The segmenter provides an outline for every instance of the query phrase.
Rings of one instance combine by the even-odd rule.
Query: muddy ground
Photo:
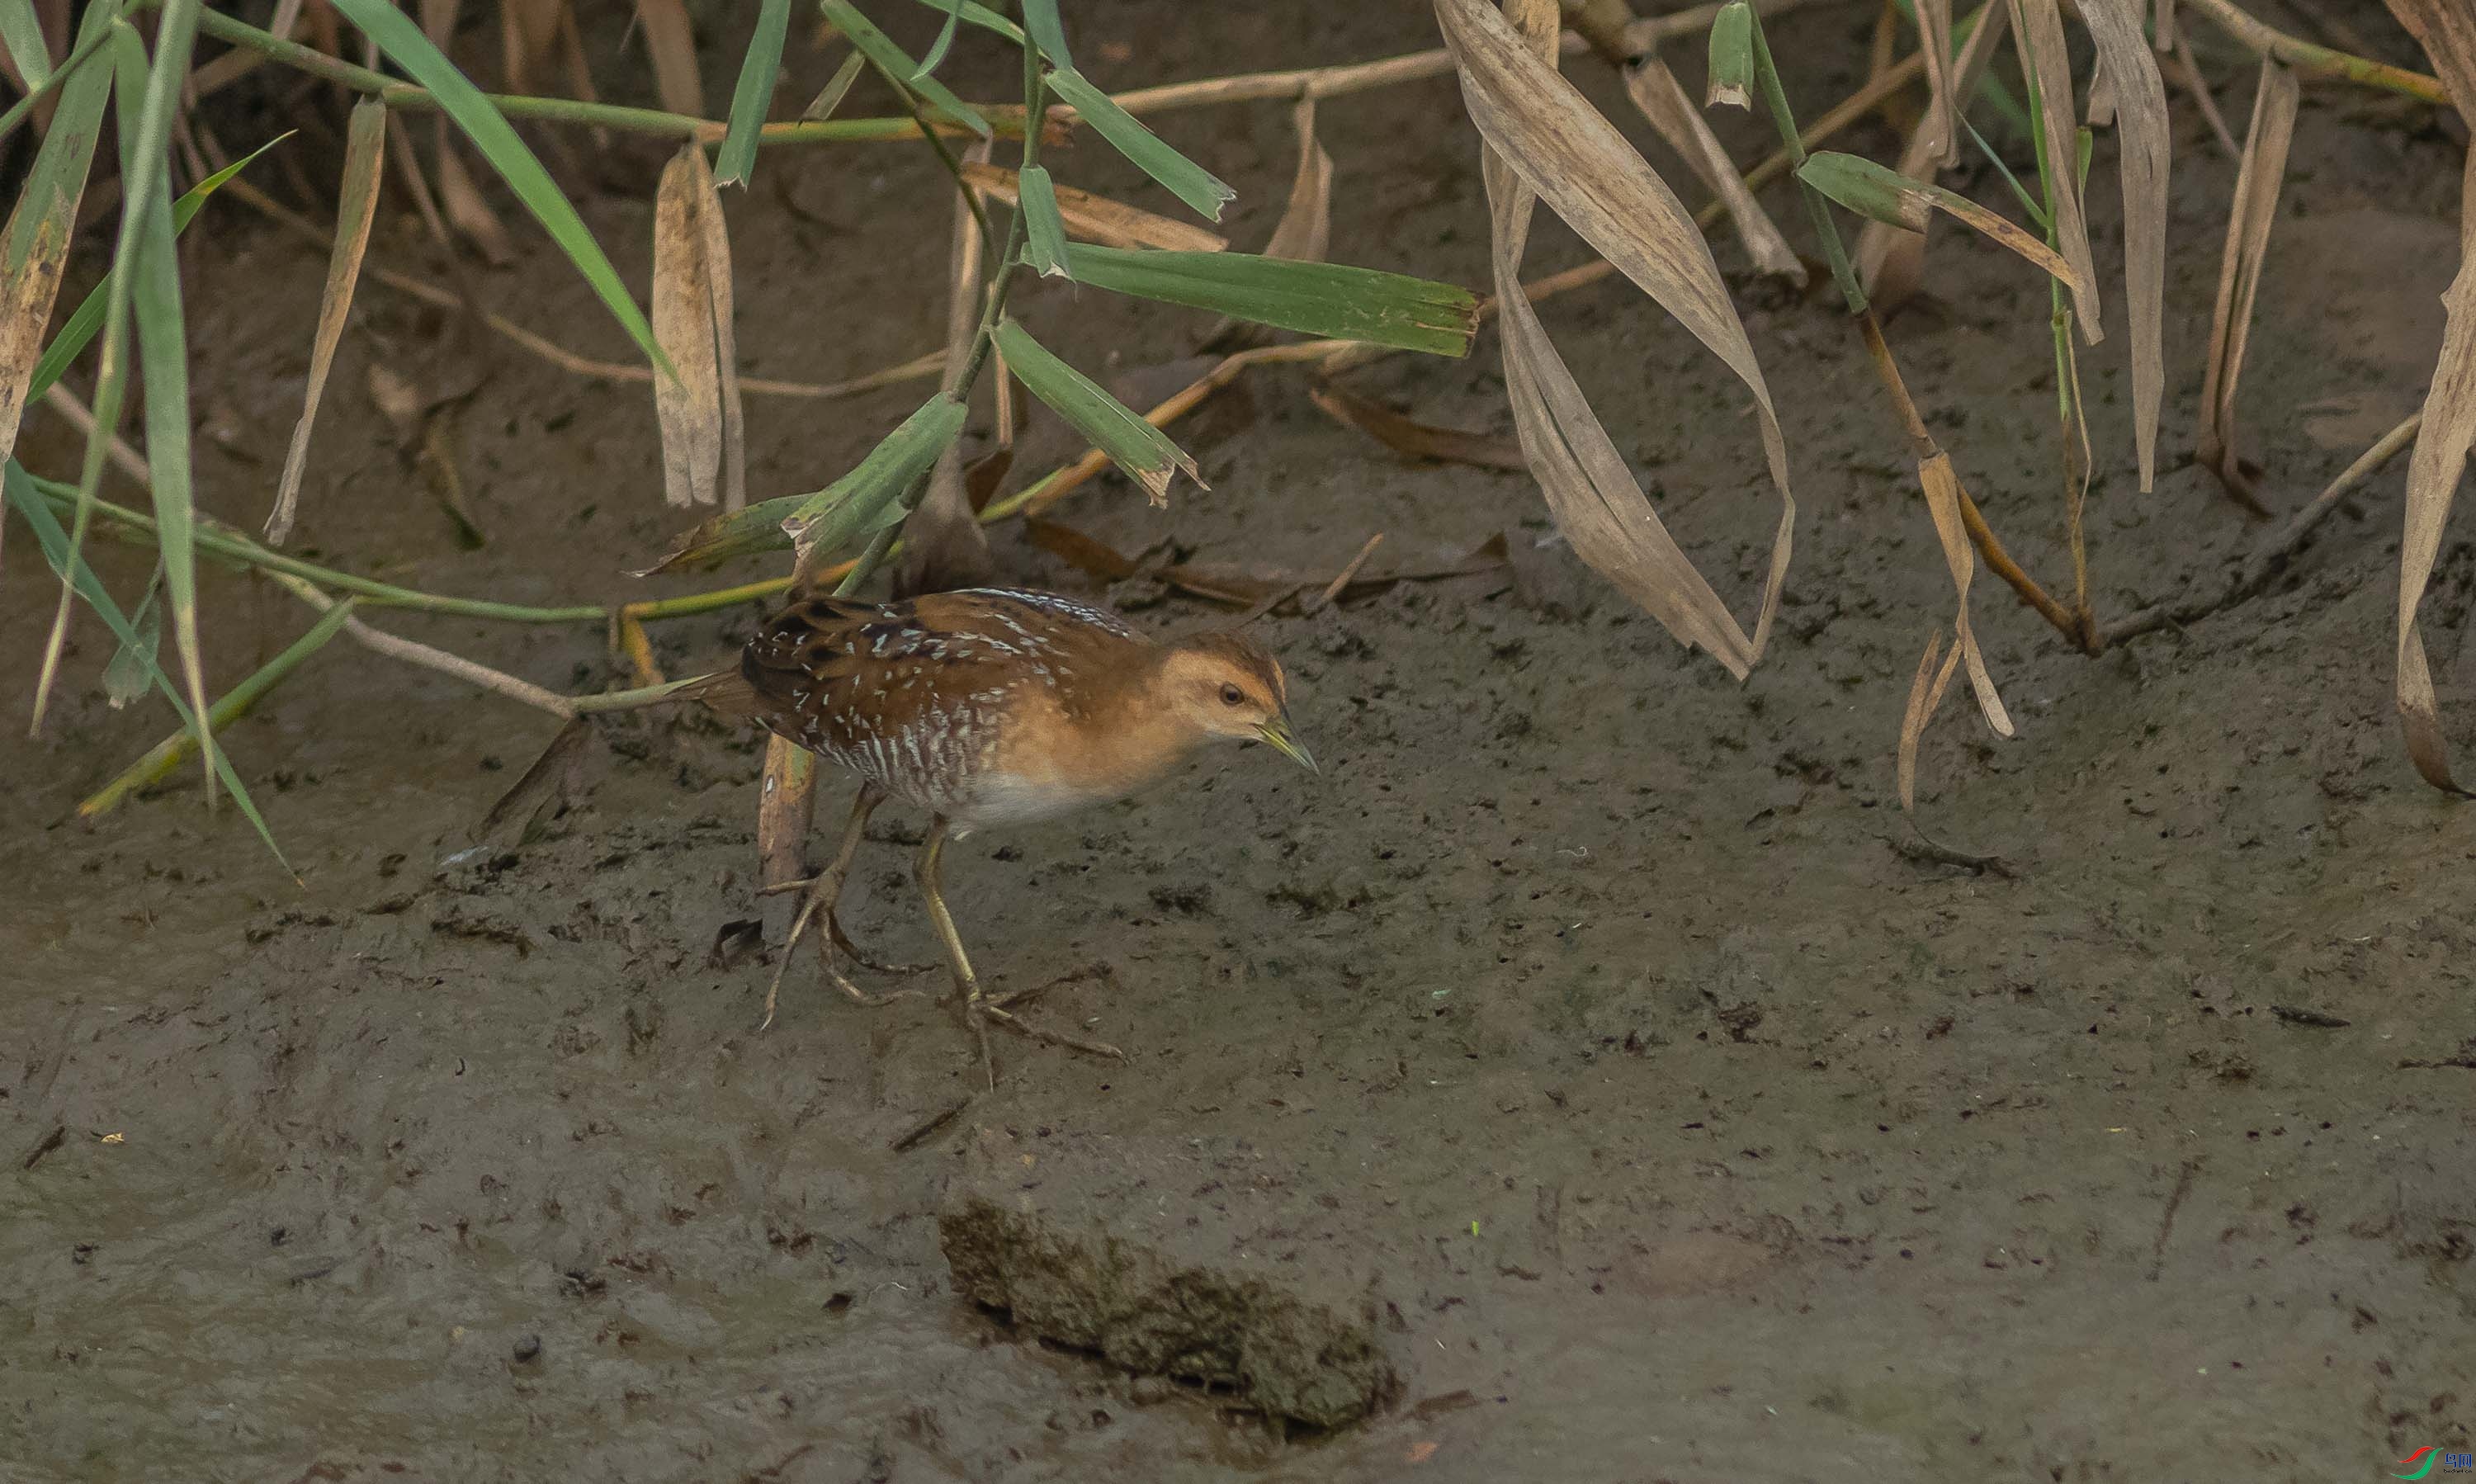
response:
[[[1157,512],[1109,480],[1057,512],[1128,550],[1167,536],[1204,558],[1326,572],[1380,530],[1385,562],[1433,564],[1507,532],[1531,574],[1401,588],[1310,619],[1269,619],[1322,779],[1257,749],[1212,754],[1154,795],[1056,826],[977,835],[951,853],[950,892],[986,975],[1010,988],[1105,964],[1042,1008],[1134,1053],[1123,1067],[1005,1040],[992,1095],[949,1007],[855,1008],[795,965],[781,1021],[756,1031],[772,952],[708,957],[724,925],[753,918],[755,744],[722,723],[667,716],[613,726],[562,816],[475,849],[475,825],[554,731],[542,715],[348,648],[327,653],[227,737],[304,884],[186,778],[88,829],[70,811],[167,727],[160,705],[108,708],[101,625],[81,621],[54,721],[22,739],[50,589],[17,526],[0,596],[0,1471],[14,1478],[1179,1479],[2370,1479],[2420,1446],[2468,1447],[2476,1404],[2468,812],[2414,780],[2388,704],[2400,472],[2377,480],[2263,599],[2089,660],[1983,581],[1978,621],[2021,735],[2000,743],[1953,702],[1925,746],[1919,822],[2012,876],[1906,858],[1891,752],[1912,667],[1950,588],[1896,438],[1842,317],[1754,285],[1721,243],[1785,421],[1801,506],[1796,564],[1771,655],[1742,687],[1578,572],[1523,477],[1403,461],[1320,415],[1297,375],[1263,372],[1183,428],[1212,487]],[[296,550],[409,584],[532,602],[601,602],[762,576],[629,581],[669,533],[646,390],[576,379],[370,286],[319,428]],[[2422,108],[2313,85],[2268,262],[2242,417],[2272,505],[2290,510],[2422,398],[2453,256],[2459,128]],[[933,163],[909,148],[856,146],[771,156],[732,212],[745,359],[758,374],[827,381],[897,361],[935,342],[945,222]],[[2179,97],[2163,475],[2137,492],[2121,334],[2085,354],[2099,458],[2091,519],[2098,604],[2116,613],[2213,581],[2262,534],[2188,458],[2232,163]],[[1739,389],[1635,291],[1607,284],[1551,301],[1544,317],[1680,537],[1743,608],[1774,518]],[[1992,517],[2037,571],[2064,575],[2043,290],[1997,251],[1938,235],[1938,296],[1892,327],[1915,385]],[[205,505],[259,523],[300,400],[322,257],[219,206],[190,253]],[[1484,282],[1475,141],[1442,81],[1327,103],[1337,258]],[[1104,85],[1376,57],[1434,44],[1424,8],[1071,8]],[[977,1202],[1055,1240],[1033,1277],[1111,1232],[1165,1284],[1109,1341],[1054,1346],[958,1293],[937,1215]],[[1267,1422],[1236,1390],[1129,1373],[1128,1332],[1182,1323],[1290,1364],[1300,1332],[1238,1333],[1275,1309],[1370,1346],[1381,1410],[1329,1430]],[[752,399],[751,483],[762,495],[820,485],[915,402],[916,385],[831,405]],[[434,391],[483,380],[455,425],[483,550],[464,551],[365,393],[380,357]],[[1196,317],[1044,286],[1025,304],[1032,328],[1082,363],[1132,374],[1192,353]],[[1238,185],[1237,241],[1268,233],[1291,169],[1287,110],[1272,103],[1166,117],[1161,128]],[[561,688],[612,680],[601,631],[372,616]],[[1352,384],[1431,422],[1507,432],[1493,336],[1465,363],[1396,359]],[[525,233],[520,262],[479,276],[494,304],[597,355],[627,349],[548,245]],[[919,821],[884,815],[848,908],[854,934],[902,957],[933,952],[904,872]],[[204,604],[214,676],[227,683],[305,625],[279,590],[217,574]],[[2476,717],[2475,558],[2449,544],[2426,616],[2444,701]],[[1832,6],[1777,27],[1809,111],[1854,87],[1868,14]],[[659,149],[617,139],[590,220],[639,284]],[[672,674],[727,663],[756,609],[658,627]],[[2202,28],[2205,65],[2241,131],[2253,64]],[[391,203],[377,256],[438,277],[420,231]],[[2092,191],[2111,309],[2119,246],[2109,145]],[[1006,530],[999,555],[1022,581],[1089,585]],[[1064,178],[1158,204],[1089,142]],[[73,467],[62,424],[37,414],[27,462]],[[614,35],[596,43],[607,89],[647,91]],[[813,90],[835,59],[794,43],[784,98]],[[1574,240],[1542,226],[1534,269],[1581,261]],[[2340,19],[2413,61],[2377,6]],[[999,93],[1003,64],[975,47],[966,91]],[[309,137],[302,178],[330,179],[333,144]],[[1203,616],[1176,601],[1136,612],[1163,629]],[[126,593],[146,569],[123,547],[106,568]],[[1604,68],[1573,70],[1622,119]]]

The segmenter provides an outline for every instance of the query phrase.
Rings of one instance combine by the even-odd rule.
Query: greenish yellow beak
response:
[[[1265,743],[1313,773],[1320,776],[1320,768],[1307,749],[1296,736],[1286,713],[1257,727],[1257,735]]]

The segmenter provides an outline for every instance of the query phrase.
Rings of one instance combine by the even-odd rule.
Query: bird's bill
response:
[[[1257,735],[1261,740],[1309,771],[1319,775],[1321,770],[1307,748],[1297,738],[1287,716],[1283,715],[1257,726]]]

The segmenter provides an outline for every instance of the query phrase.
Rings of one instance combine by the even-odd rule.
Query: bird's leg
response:
[[[949,911],[943,901],[941,885],[942,849],[950,828],[942,816],[933,822],[917,861],[916,875],[933,922],[948,952],[956,982],[992,1089],[995,1085],[994,1067],[988,1049],[984,1025],[991,1020],[1028,1038],[1124,1061],[1125,1053],[1113,1046],[1048,1029],[1026,1022],[1005,1007],[1010,1002],[1030,998],[1062,979],[993,1000],[983,997]]]
[[[834,908],[860,844],[867,820],[885,796],[875,784],[863,784],[854,800],[852,813],[832,862],[823,872],[804,882],[786,883],[767,891],[805,888],[776,973],[769,987],[761,1029],[770,1027],[776,1009],[780,982],[813,919],[822,911],[828,925],[829,940],[818,945],[821,961],[829,980],[852,999],[865,1005],[880,1005],[901,995],[874,996],[856,987],[836,969],[831,956],[833,945],[851,951],[835,921]]]

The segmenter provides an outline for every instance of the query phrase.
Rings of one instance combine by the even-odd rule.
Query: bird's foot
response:
[[[1093,978],[1113,978],[1112,972],[1105,963],[1098,963],[1065,976],[1033,986],[998,996],[982,996],[967,985],[964,1000],[967,1018],[971,1019],[984,1063],[988,1060],[984,1024],[992,1022],[1026,1038],[1125,1062],[1127,1053],[1113,1045],[1049,1028],[1022,1019],[1012,1008],[1061,985]]]
[[[902,977],[914,976],[946,967],[938,963],[907,964],[885,962],[874,959],[859,950],[845,933],[833,910],[829,908],[826,914],[829,930],[833,944],[845,954],[861,967],[877,973]]]
[[[781,981],[804,937],[807,936],[815,920],[822,914],[829,930],[818,942],[819,962],[828,981],[856,1003],[876,1008],[919,994],[915,990],[902,990],[874,995],[861,989],[840,972],[831,956],[837,947],[867,968],[892,968],[893,972],[906,972],[899,966],[879,966],[856,952],[840,928],[834,912],[833,899],[839,895],[842,872],[829,872],[807,879],[760,889],[760,896],[799,889],[806,891],[769,986],[760,1030],[769,1029],[776,1014]]]

